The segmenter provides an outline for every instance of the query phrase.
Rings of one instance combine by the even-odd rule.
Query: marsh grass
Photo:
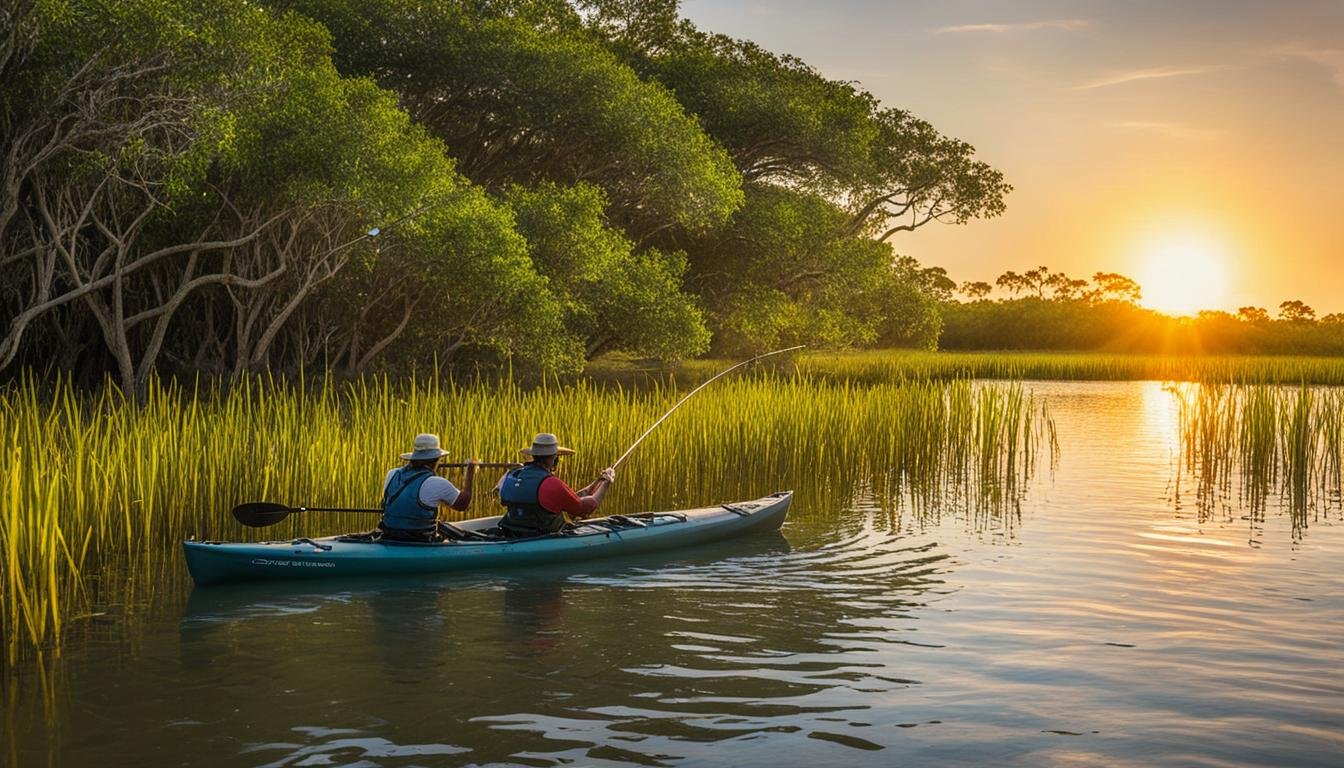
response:
[[[454,459],[511,460],[536,431],[552,431],[580,451],[559,472],[576,486],[587,483],[680,395],[675,386],[658,380],[637,388],[583,382],[535,387],[425,379],[395,383],[382,379],[292,384],[261,377],[228,388],[213,384],[153,384],[143,405],[130,404],[112,385],[90,395],[63,381],[47,384],[28,379],[0,391],[0,490],[0,549],[4,551],[0,621],[7,669],[33,648],[56,654],[72,616],[86,615],[93,606],[125,599],[115,591],[136,589],[140,599],[154,600],[154,590],[180,585],[184,572],[178,544],[184,539],[273,539],[367,529],[377,521],[375,515],[295,514],[278,526],[261,530],[241,527],[228,512],[241,501],[268,500],[294,505],[376,507],[380,480],[419,431],[437,432]],[[768,374],[726,379],[699,395],[657,430],[623,466],[604,511],[616,512],[687,507],[755,497],[791,486],[798,489],[797,508],[835,516],[857,489],[879,487],[919,512],[961,508],[974,515],[1009,516],[1042,448],[1055,446],[1049,415],[1020,385],[925,381],[869,385]],[[469,516],[498,513],[488,492],[497,476],[482,474]]]
[[[1290,513],[1294,538],[1300,538],[1310,522],[1341,508],[1341,458],[1344,454],[1344,389],[1305,386],[1289,387],[1259,384],[1255,385],[1179,385],[1170,387],[1178,401],[1181,469],[1196,482],[1196,500],[1201,517],[1209,517],[1233,498],[1255,525],[1263,521],[1267,506],[1275,500]]]
[[[871,384],[910,381],[972,379],[1018,380],[1142,380],[1248,384],[1255,383],[1344,385],[1344,358],[1320,357],[1127,355],[1103,353],[1037,352],[977,352],[893,350],[872,350],[848,352],[806,352],[772,364],[781,372],[817,379],[842,380]],[[687,361],[665,370],[611,357],[591,363],[589,373],[602,380],[633,380],[642,376],[674,376],[687,383],[703,380],[724,366],[724,361],[704,360]]]

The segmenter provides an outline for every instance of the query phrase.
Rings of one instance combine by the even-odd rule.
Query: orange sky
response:
[[[1230,311],[1249,303],[1274,309],[1283,299],[1302,299],[1323,314],[1344,309],[1344,0],[1265,2],[1234,0],[1063,2],[990,0],[937,2],[693,0],[683,3],[683,13],[704,29],[751,39],[772,50],[796,54],[831,77],[858,81],[887,104],[910,109],[945,132],[975,144],[981,158],[1001,168],[1015,188],[1003,218],[961,226],[930,226],[895,242],[898,250],[947,269],[955,280],[992,280],[1003,271],[1042,265],[1083,278],[1097,271],[1118,271],[1144,282],[1145,263],[1173,250],[1162,244],[1194,238],[1223,266],[1225,287],[1208,303]]]

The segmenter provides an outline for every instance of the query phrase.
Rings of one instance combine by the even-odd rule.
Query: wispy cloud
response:
[[[999,34],[1050,29],[1069,31],[1076,31],[1089,27],[1092,22],[1081,19],[1058,19],[1011,23],[989,23],[958,25],[941,27],[934,30],[934,34],[949,34],[986,32]]]
[[[1222,132],[1181,123],[1154,121],[1120,121],[1107,124],[1113,128],[1126,131],[1150,133],[1177,139],[1191,141],[1206,141],[1222,137]]]
[[[1087,82],[1074,87],[1077,90],[1086,90],[1111,86],[1138,81],[1204,74],[1226,68],[1222,66],[1163,66],[1150,68],[1131,70],[1113,73]]]
[[[1289,47],[1277,52],[1282,55],[1307,60],[1322,67],[1328,71],[1333,81],[1340,86],[1344,88],[1344,49],[1330,49],[1295,47]]]

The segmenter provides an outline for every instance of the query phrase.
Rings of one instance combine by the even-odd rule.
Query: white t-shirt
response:
[[[457,499],[460,492],[451,482],[444,478],[435,475],[425,479],[419,490],[419,499],[422,504],[430,508],[437,509],[437,505],[441,502],[446,505],[451,505]],[[385,497],[387,488],[395,473],[402,469],[398,467],[388,471],[382,486],[382,496]]]

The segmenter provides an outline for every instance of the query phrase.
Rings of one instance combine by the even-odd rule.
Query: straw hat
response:
[[[572,455],[576,452],[569,448],[560,446],[557,437],[550,433],[539,433],[534,437],[531,447],[521,449],[522,455],[530,457],[546,457],[554,455]]]
[[[417,435],[414,441],[414,448],[413,452],[400,454],[400,459],[412,461],[434,459],[447,455],[447,451],[441,450],[439,437],[434,434],[425,433]]]

